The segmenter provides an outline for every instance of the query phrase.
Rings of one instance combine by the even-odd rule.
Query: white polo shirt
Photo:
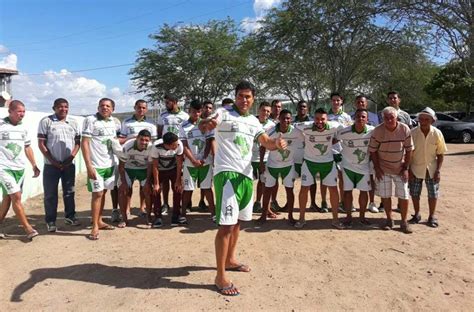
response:
[[[178,112],[174,113],[175,112],[166,111],[162,112],[158,118],[157,123],[158,126],[162,126],[163,128],[162,132],[162,136],[166,134],[167,132],[171,132],[179,136],[179,125],[183,123],[185,121],[189,119],[189,115],[185,112],[180,109]]]
[[[340,142],[342,146],[342,167],[357,173],[364,174],[369,174],[369,158],[370,154],[368,148],[374,127],[369,125],[366,125],[363,132],[359,133],[355,131],[355,125],[342,128],[337,134],[337,138]]]
[[[56,114],[52,114],[52,115],[42,118],[38,127],[38,135],[37,133],[38,140],[42,140],[46,142],[46,145],[52,157],[57,161],[62,162],[69,158],[75,146],[80,144],[80,137],[81,137],[79,124],[76,120],[68,116],[62,121],[57,118]],[[50,162],[45,156],[44,159],[45,164],[50,164]]]
[[[317,131],[313,121],[308,123],[296,125],[297,129],[301,130],[303,133],[305,138],[304,159],[314,162],[321,163],[333,161],[333,153],[332,149],[333,145],[333,140],[336,136],[339,124],[330,122],[326,123],[326,128],[321,132]]]
[[[26,126],[21,121],[16,125],[11,124],[9,117],[6,117],[0,120],[0,169],[23,170],[26,164],[26,157],[23,149],[31,144]]]
[[[147,129],[151,134],[151,139],[156,141],[157,135],[157,131],[156,126],[152,123],[146,120],[146,117],[140,120],[137,120],[135,115],[132,116],[124,120],[121,126],[120,137],[129,139],[137,137],[138,133],[142,130]]]

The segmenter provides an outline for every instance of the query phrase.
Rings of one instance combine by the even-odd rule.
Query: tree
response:
[[[208,99],[215,100],[228,94],[245,73],[247,61],[245,54],[240,51],[240,40],[237,28],[232,20],[228,19],[223,21],[212,20],[203,25],[191,25],[183,27],[172,27],[165,24],[158,33],[151,35],[150,38],[156,41],[154,49],[143,49],[139,51],[135,66],[130,72],[133,81],[137,84],[138,90],[146,93],[151,99],[156,100],[162,99],[165,94],[170,92],[179,97],[184,97],[201,100]]]
[[[427,85],[425,89],[433,99],[440,99],[451,105],[451,110],[465,103],[469,102],[474,86],[474,79],[468,76],[461,61],[453,61],[442,68],[431,80]]]

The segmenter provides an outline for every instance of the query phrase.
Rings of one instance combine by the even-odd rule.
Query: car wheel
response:
[[[462,143],[470,143],[471,139],[472,139],[472,135],[469,131],[465,130],[466,131],[463,131],[461,135],[461,139]]]

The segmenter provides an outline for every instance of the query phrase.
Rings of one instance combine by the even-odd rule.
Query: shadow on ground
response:
[[[13,302],[21,302],[23,295],[38,284],[50,279],[61,279],[93,283],[118,288],[156,289],[161,288],[184,289],[201,289],[214,290],[214,285],[208,284],[195,284],[173,281],[169,278],[188,276],[192,272],[211,270],[215,270],[215,268],[198,266],[191,266],[172,268],[148,268],[136,267],[130,268],[126,267],[110,266],[97,263],[89,263],[56,268],[46,268],[34,270],[30,272],[30,278],[20,284],[14,289],[10,299]]]

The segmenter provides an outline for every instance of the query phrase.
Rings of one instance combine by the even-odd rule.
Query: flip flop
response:
[[[220,294],[226,296],[238,296],[240,293],[234,285],[232,282],[229,286],[221,287],[220,287],[217,285],[215,285],[215,286]],[[236,292],[231,292],[231,291],[235,291]]]
[[[336,229],[341,230],[342,230],[346,227],[344,225],[338,222],[336,223],[331,223],[331,226]]]
[[[39,235],[39,233],[35,230],[32,231],[26,235],[26,236],[28,240],[32,240],[35,237]]]
[[[224,270],[228,271],[239,272],[243,272],[247,273],[251,271],[250,267],[248,265],[242,264],[240,264],[234,267],[227,268]]]
[[[95,234],[91,234],[93,233],[89,234],[85,237],[90,240],[95,241],[99,239],[99,233]]]
[[[115,227],[111,225],[108,224],[104,226],[99,228],[99,230],[115,230]]]
[[[269,213],[267,216],[267,218],[274,219],[276,219],[278,217],[277,214],[273,213]]]
[[[427,224],[427,225],[431,227],[436,228],[439,226],[437,218],[433,217],[434,218],[429,218]]]
[[[127,223],[123,221],[121,222],[116,226],[119,228],[125,228],[127,225]]]

